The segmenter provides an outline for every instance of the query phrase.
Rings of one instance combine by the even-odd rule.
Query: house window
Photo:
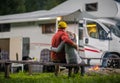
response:
[[[97,11],[98,7],[98,3],[88,3],[90,4],[86,4],[85,7],[86,11]]]
[[[0,32],[9,32],[10,30],[10,24],[0,24]]]
[[[55,31],[55,24],[53,23],[51,24],[43,24],[42,27],[42,33],[45,34],[50,33],[54,33]]]

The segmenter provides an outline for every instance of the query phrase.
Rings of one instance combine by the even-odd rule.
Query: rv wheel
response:
[[[114,54],[109,54],[106,61],[107,67],[112,68],[119,68],[120,66],[120,60],[118,59],[113,59],[116,58],[120,58],[118,55]]]

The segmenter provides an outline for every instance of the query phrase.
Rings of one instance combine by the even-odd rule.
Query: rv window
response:
[[[107,38],[107,32],[97,23],[88,21],[87,24],[88,35],[93,38],[104,40]]]
[[[108,33],[98,24],[97,25],[98,29],[99,39],[104,40],[108,39],[107,38]]]
[[[98,38],[98,36],[97,27],[95,23],[88,23],[87,26],[88,33],[90,37],[94,38]]]
[[[85,5],[85,10],[88,11],[97,11],[98,7],[98,3],[97,2],[95,3],[89,3]]]
[[[120,25],[118,23],[117,26],[120,31]]]
[[[42,27],[42,33],[45,34],[54,33],[55,31],[55,24],[43,24]]]
[[[108,27],[111,32],[118,37],[120,37],[120,30],[119,26],[112,25],[108,24],[103,24]]]
[[[116,0],[114,1],[120,2],[120,0]]]

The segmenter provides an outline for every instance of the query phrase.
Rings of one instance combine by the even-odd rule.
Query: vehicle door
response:
[[[84,34],[83,39],[84,49],[85,57],[88,58],[101,58],[103,53],[109,49],[109,40],[107,38],[108,33],[105,31],[105,27],[102,26],[98,21],[89,19],[84,19],[84,23],[83,28],[84,26],[84,32],[83,30]],[[100,59],[99,61],[94,59],[93,61],[93,59],[89,62],[97,64],[99,63],[100,65]]]

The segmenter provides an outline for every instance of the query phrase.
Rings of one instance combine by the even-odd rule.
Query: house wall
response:
[[[10,54],[9,59],[12,60],[22,60],[22,55],[21,57],[22,53],[22,37],[14,37],[10,38],[10,45],[9,52],[10,50],[9,56]]]
[[[76,34],[77,40],[78,38],[78,24],[74,23],[75,24],[68,24],[68,26],[67,30],[72,32]],[[78,42],[77,41],[77,43],[78,43]]]
[[[11,32],[11,34],[12,32],[11,37],[17,36],[15,37],[23,37],[21,38],[25,37],[29,37],[30,39],[30,52],[29,56],[33,58],[34,57],[36,57],[39,61],[40,57],[40,54],[41,50],[46,48],[50,48],[50,44],[51,38],[53,34],[49,34],[45,35],[47,34],[42,34],[42,30],[41,26],[38,26],[40,25],[36,22],[32,22],[30,23],[24,23],[12,24]]]

